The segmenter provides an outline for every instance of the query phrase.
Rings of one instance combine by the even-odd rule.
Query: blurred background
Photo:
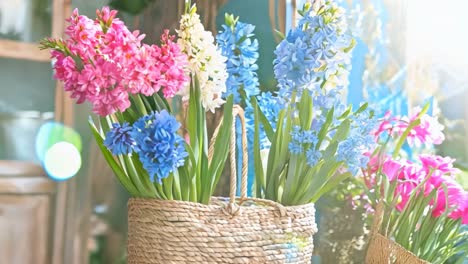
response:
[[[0,255],[5,262],[14,264],[107,263],[125,263],[126,213],[127,194],[116,181],[93,141],[86,121],[91,112],[88,105],[75,105],[62,90],[61,84],[54,82],[48,52],[38,50],[37,42],[47,36],[62,37],[66,19],[76,7],[82,14],[94,17],[95,10],[107,5],[120,11],[119,16],[132,29],[138,29],[146,34],[145,42],[156,43],[163,30],[169,27],[174,34],[184,4],[182,0],[0,0]],[[431,112],[438,115],[445,128],[447,140],[435,151],[457,159],[457,166],[463,170],[468,168],[466,133],[468,82],[468,18],[465,14],[468,4],[467,0],[336,0],[347,10],[350,30],[358,41],[353,54],[353,64],[347,96],[348,103],[358,106],[364,100],[369,101],[380,115],[389,109],[396,114],[407,114],[410,108],[431,102]],[[301,8],[305,0],[202,0],[196,2],[205,27],[215,34],[224,22],[225,11],[240,16],[241,21],[255,25],[255,33],[260,45],[259,76],[262,90],[274,90],[273,52],[279,40],[274,30],[285,32],[295,24],[297,8]],[[364,211],[349,204],[342,191],[359,193],[359,184],[350,179],[340,189],[324,198],[318,205],[320,230],[328,230],[318,234],[314,263],[362,263],[363,252],[368,226]],[[468,186],[467,174],[461,174],[459,180]],[[228,186],[221,184],[219,193],[223,193]]]

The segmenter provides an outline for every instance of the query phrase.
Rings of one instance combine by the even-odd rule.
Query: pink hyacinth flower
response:
[[[420,120],[420,124],[411,129],[408,135],[407,139],[409,144],[412,145],[419,146],[423,144],[441,144],[445,138],[445,137],[442,131],[443,127],[437,120],[437,119],[426,114],[424,114]],[[397,130],[400,135],[407,129],[410,124],[417,119],[421,112],[421,107],[417,107],[412,110],[412,113],[410,117],[405,117],[401,118],[397,125]]]
[[[453,176],[459,172],[458,168],[454,168],[453,164],[456,160],[449,157],[443,157],[436,155],[423,154],[418,157],[419,158],[425,171],[426,171],[428,174],[430,170],[434,170],[434,175],[437,176],[446,175]]]
[[[446,194],[442,184],[439,187],[437,191],[437,200],[432,202],[434,205],[432,212],[433,217],[437,217],[441,215],[445,212],[447,208],[450,210],[454,210],[449,215],[449,217],[454,218],[460,217],[460,212],[464,212],[466,205],[466,193],[463,189],[461,185],[457,183],[454,179],[447,177],[443,177],[443,183],[446,187],[448,193]]]
[[[77,103],[90,102],[95,113],[102,116],[107,116],[118,111],[123,112],[130,106],[129,94],[143,94],[147,96],[151,96],[161,90],[165,97],[171,97],[188,83],[188,77],[185,73],[185,69],[188,59],[166,30],[161,38],[162,46],[141,44],[145,35],[140,35],[138,31],[131,32],[122,21],[116,18],[117,11],[105,7],[96,11],[97,18],[93,20],[85,16],[79,15],[78,10],[74,10],[72,16],[67,20],[69,24],[64,32],[69,37],[65,41],[52,39],[48,41],[52,50],[51,54],[54,62],[55,78],[64,82],[64,89],[71,93],[71,97],[77,99]]]

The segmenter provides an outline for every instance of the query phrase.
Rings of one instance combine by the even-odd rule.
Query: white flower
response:
[[[226,90],[226,80],[228,76],[226,68],[226,63],[227,58],[220,54],[221,52],[214,43],[214,38],[211,32],[205,30],[201,22],[198,14],[193,11],[183,15],[180,22],[180,28],[177,32],[179,37],[178,44],[183,52],[188,56],[189,62],[188,69],[192,74],[197,76],[199,80],[201,92],[201,101],[204,108],[208,111],[214,112],[215,108],[221,106],[224,102],[221,97]],[[183,100],[189,100],[189,87],[186,87],[178,93],[183,96]]]

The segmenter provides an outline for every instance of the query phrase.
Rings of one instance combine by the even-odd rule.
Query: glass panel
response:
[[[51,0],[0,0],[0,38],[4,38],[24,42],[36,42],[46,36],[51,35]]]
[[[55,82],[52,78],[52,71],[49,63],[45,63],[10,59],[0,59],[0,94],[0,159],[6,159],[36,161],[35,152],[35,138],[40,125],[53,118],[55,87]]]

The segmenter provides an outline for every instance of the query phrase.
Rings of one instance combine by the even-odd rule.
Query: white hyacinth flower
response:
[[[226,80],[228,76],[226,68],[226,62],[227,58],[222,55],[221,52],[215,44],[213,36],[211,32],[205,30],[196,11],[193,6],[189,13],[182,15],[180,22],[180,28],[177,32],[179,37],[178,44],[183,52],[187,54],[189,62],[188,67],[193,76],[197,76],[199,80],[201,93],[201,101],[204,108],[212,112],[226,101],[222,100],[222,95],[226,90]],[[185,101],[189,99],[189,86],[181,90],[179,93]]]

